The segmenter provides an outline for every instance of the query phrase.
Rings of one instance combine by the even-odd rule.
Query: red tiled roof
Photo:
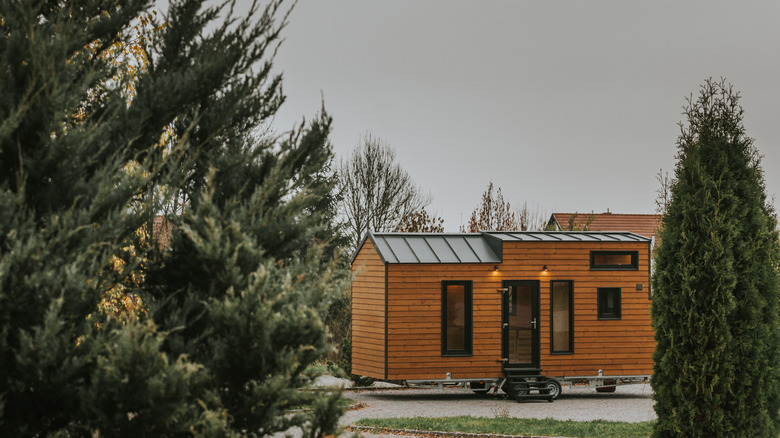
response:
[[[587,231],[627,231],[647,237],[653,237],[656,233],[661,223],[662,215],[656,214],[626,214],[604,213],[553,213],[549,222],[555,225],[560,229],[567,230],[572,216],[577,215],[573,222],[576,229],[581,230],[587,223]],[[592,221],[588,222],[592,217]]]

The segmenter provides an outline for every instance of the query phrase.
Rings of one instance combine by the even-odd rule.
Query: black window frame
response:
[[[638,251],[590,251],[590,270],[639,270],[638,261]],[[594,263],[597,255],[631,255],[631,265],[621,265],[599,264]]]
[[[574,354],[574,280],[551,280],[550,283],[550,353],[554,355]],[[553,301],[554,283],[569,283],[569,350],[556,350],[554,343],[554,314]]]
[[[441,346],[442,356],[473,356],[473,281],[451,280],[445,280],[441,282],[442,286],[441,317]],[[448,349],[447,340],[447,286],[452,285],[464,286],[465,315],[464,316],[464,349]]]
[[[597,315],[599,320],[622,320],[622,290],[618,287],[603,287],[597,289]],[[615,312],[608,312],[602,308],[602,293],[606,293],[610,291],[616,291],[615,308]]]

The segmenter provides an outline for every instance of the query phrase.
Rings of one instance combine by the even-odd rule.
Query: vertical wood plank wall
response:
[[[421,379],[444,379],[449,372],[453,378],[501,377],[501,295],[497,290],[501,285],[501,276],[493,271],[493,264],[389,264],[388,335],[388,380]],[[443,280],[472,280],[473,355],[469,357],[442,357],[441,314],[441,284]]]
[[[354,278],[352,285],[352,373],[379,379],[385,379],[385,266],[369,239],[368,238],[352,264],[352,270]]]
[[[558,376],[597,375],[600,369],[607,375],[643,375],[652,373],[652,355],[655,347],[654,334],[650,321],[649,276],[648,266],[649,262],[648,243],[541,243],[534,247],[529,243],[524,247],[504,244],[504,261],[514,265],[531,267],[540,270],[542,265],[548,265],[548,272],[540,274],[540,322],[541,366],[545,375]],[[550,280],[572,280],[574,301],[574,354],[552,354],[550,349],[551,331]],[[638,270],[626,271],[604,271],[590,270],[590,250],[625,251],[638,251]],[[597,312],[597,288],[621,288],[621,320],[599,320]],[[642,290],[637,290],[637,284],[642,284]]]
[[[503,262],[496,273],[490,264],[388,264],[388,337],[387,380],[440,379],[451,373],[453,378],[501,377],[501,295],[498,291],[502,280],[540,280],[540,322],[541,366],[546,376],[597,375],[599,368],[607,375],[651,374],[654,343],[650,320],[648,292],[648,243],[503,242]],[[353,373],[376,377],[385,353],[379,349],[380,334],[374,320],[383,315],[384,295],[380,306],[379,292],[384,286],[383,272],[371,259],[379,260],[373,247],[364,247],[353,266],[366,265],[365,272],[353,286],[353,335]],[[443,280],[473,280],[473,355],[469,357],[443,357],[441,353],[441,284]],[[574,291],[574,354],[550,354],[550,280],[572,280]],[[635,271],[590,271],[590,254],[592,250],[638,250],[639,269]],[[597,289],[602,287],[621,287],[622,318],[618,320],[597,320]],[[548,272],[542,272],[542,265],[548,265]],[[635,290],[638,283],[642,283],[642,291]]]

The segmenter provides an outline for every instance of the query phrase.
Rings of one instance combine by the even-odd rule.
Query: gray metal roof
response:
[[[503,242],[651,242],[651,239],[629,232],[485,232],[481,233],[462,233],[458,234],[438,233],[371,233],[366,237],[372,240],[380,256],[385,263],[501,263]]]
[[[501,263],[501,256],[495,252],[481,234],[410,233],[376,233],[371,235],[376,248],[383,260],[387,263]]]
[[[482,233],[502,240],[503,241],[516,241],[531,242],[535,241],[548,242],[648,242],[652,239],[629,232],[613,232],[561,231],[555,231],[545,232],[542,231],[538,232],[490,232]]]

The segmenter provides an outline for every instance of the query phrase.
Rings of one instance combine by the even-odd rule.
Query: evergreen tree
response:
[[[743,110],[739,104],[739,94],[723,81],[708,80],[701,88],[698,99],[689,98],[685,110],[688,120],[678,140],[678,157],[670,200],[661,233],[661,244],[657,251],[652,312],[657,343],[652,384],[654,389],[658,419],[653,433],[658,437],[699,436],[736,436],[777,437],[779,432],[780,384],[778,377],[778,317],[780,250],[775,211],[767,202],[759,155],[742,124]]]
[[[0,0],[0,361],[0,436],[229,436],[269,434],[300,424],[308,437],[333,432],[339,415],[335,396],[296,391],[306,380],[302,369],[330,349],[320,314],[343,287],[344,273],[332,256],[333,178],[328,175],[333,153],[327,139],[331,121],[324,111],[310,123],[280,137],[253,135],[282,105],[281,76],[271,75],[271,58],[287,16],[279,0],[236,18],[230,3],[204,9],[202,0],[172,1],[163,25],[154,21],[143,45],[148,63],[135,74],[131,102],[111,48],[128,42],[129,30],[151,5],[151,0],[67,2]],[[174,229],[169,249],[155,247],[116,266],[116,256],[147,249],[138,233],[171,198],[159,198],[166,193],[186,202],[183,215],[168,218]],[[106,294],[121,282],[125,293],[145,306],[146,312],[126,312],[121,318],[100,308]],[[289,416],[291,406],[312,405],[312,411]]]

